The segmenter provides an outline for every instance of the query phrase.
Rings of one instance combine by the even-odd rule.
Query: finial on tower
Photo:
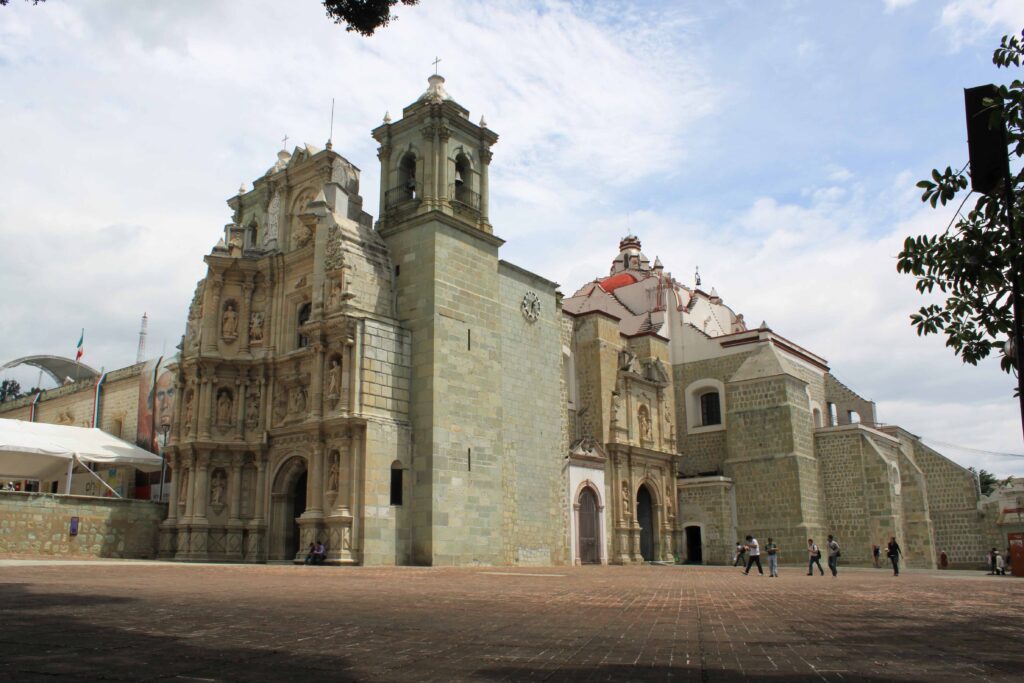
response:
[[[695,285],[699,288],[701,284],[701,280],[699,272],[699,266],[696,266],[695,273]]]
[[[487,128],[487,123],[485,118],[482,114],[481,117],[479,121],[479,127],[483,128]]]
[[[390,124],[392,121],[389,111],[386,111],[384,116],[383,119],[383,123],[388,124]]]
[[[238,189],[238,195],[244,195],[246,191],[246,187],[245,182],[241,183]]]

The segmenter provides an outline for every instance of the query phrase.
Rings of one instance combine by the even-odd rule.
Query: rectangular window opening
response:
[[[390,494],[390,505],[395,506],[401,506],[403,503],[403,470],[398,468],[393,468],[391,471]]]
[[[471,329],[467,329],[467,351],[471,351]]]
[[[471,448],[467,448],[467,470],[470,471],[472,470],[472,459]]]

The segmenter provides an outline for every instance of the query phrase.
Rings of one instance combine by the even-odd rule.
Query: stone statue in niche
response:
[[[642,405],[638,410],[638,418],[640,434],[641,439],[645,441],[650,441],[652,438],[652,428],[650,416],[646,406]]]
[[[666,404],[664,411],[664,416],[666,428],[665,427],[666,440],[670,441],[674,441],[674,428],[671,416],[671,409]]]
[[[223,390],[218,394],[217,405],[217,423],[222,426],[228,426],[232,424],[232,409],[233,401],[229,391]]]
[[[225,473],[221,470],[217,470],[211,481],[210,502],[215,505],[223,504],[227,481]]]
[[[629,483],[623,479],[622,484],[622,506],[623,514],[626,518],[631,516],[631,500]]]
[[[249,336],[251,344],[262,344],[263,340],[263,336],[264,316],[262,312],[253,312],[250,317],[249,326]]]
[[[336,451],[331,453],[331,461],[328,478],[328,491],[338,491],[339,475],[339,455]]]
[[[334,358],[331,362],[331,367],[328,373],[328,383],[327,396],[330,398],[337,398],[340,394],[342,375],[342,368],[338,359]]]
[[[666,515],[667,519],[671,522],[675,520],[675,516],[673,502],[673,497],[670,490],[666,490]]]
[[[258,392],[249,392],[246,408],[246,427],[251,430],[259,426],[259,396]]]
[[[238,329],[238,315],[233,303],[229,302],[225,307],[222,319],[222,336],[226,339],[233,339],[237,337]]]
[[[179,484],[178,495],[180,505],[185,505],[187,498],[189,479],[189,471],[186,467],[181,470],[181,475]]]
[[[294,248],[302,248],[309,244],[312,239],[313,233],[311,226],[304,220],[300,219],[296,227]]]
[[[617,422],[619,413],[621,409],[621,394],[616,390],[612,390],[612,400],[609,421],[613,424]]]
[[[306,408],[306,393],[304,388],[302,385],[298,385],[292,393],[292,402],[293,412],[300,414],[305,412]]]
[[[333,310],[337,308],[340,302],[340,292],[341,286],[334,278],[328,280],[329,294],[327,300],[327,306],[328,310]]]
[[[276,423],[283,421],[287,413],[287,398],[284,390],[280,390],[277,394],[274,400],[273,416]]]
[[[193,422],[193,400],[194,392],[190,390],[186,393],[183,430],[186,435],[190,434]]]
[[[280,205],[281,201],[279,192],[273,196],[268,208],[267,225],[267,229],[265,235],[264,244],[268,243],[272,240],[278,239],[278,229]]]

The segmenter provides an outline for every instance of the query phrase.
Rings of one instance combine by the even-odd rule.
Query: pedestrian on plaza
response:
[[[838,561],[841,554],[840,546],[834,539],[833,535],[829,534],[826,545],[828,553],[828,565],[833,576],[836,577],[838,572]]]
[[[948,555],[945,550],[940,550],[939,559],[939,565],[941,569],[948,569],[949,565]]]
[[[1005,566],[1005,561],[1003,555],[999,551],[995,551],[996,565],[996,575],[1006,575]]]
[[[875,568],[880,568],[880,548],[876,543],[872,547],[873,564]]]
[[[813,576],[813,566],[816,564],[821,576],[825,575],[823,569],[820,563],[821,552],[817,545],[809,538],[807,543],[809,560],[808,567],[807,576]]]
[[[749,552],[749,557],[746,564],[744,575],[748,575],[752,565],[756,564],[760,575],[763,576],[763,569],[760,560],[760,547],[757,540],[750,535],[746,535],[746,548]]]
[[[745,557],[746,549],[744,545],[737,540],[734,559],[734,567],[738,566],[743,565],[745,561]]]
[[[778,554],[779,552],[777,544],[774,543],[772,537],[768,537],[768,541],[765,547],[765,551],[768,557],[769,571],[769,578],[778,577]]]
[[[901,549],[894,536],[890,540],[887,546],[887,555],[893,567],[893,576],[899,576],[899,559],[902,554]]]
[[[988,561],[990,568],[989,574],[994,576],[997,572],[997,563],[996,558],[997,552],[994,546],[988,554]]]

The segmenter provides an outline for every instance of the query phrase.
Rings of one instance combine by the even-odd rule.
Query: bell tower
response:
[[[436,73],[428,79],[429,87],[415,102],[403,109],[401,120],[392,122],[389,116],[371,134],[380,143],[381,189],[378,231],[388,247],[394,267],[396,315],[411,335],[410,420],[413,434],[410,514],[413,563],[433,565],[503,562],[502,433],[502,355],[501,284],[498,251],[504,241],[494,235],[488,217],[488,168],[497,135],[485,126],[471,123],[468,110],[454,101],[444,87],[444,78]]]
[[[429,87],[415,102],[404,108],[402,118],[394,123],[387,114],[383,124],[372,132],[373,136],[380,144],[381,186],[379,231],[385,238],[413,218],[436,211],[464,225],[490,235],[493,231],[488,218],[488,171],[492,148],[499,136],[487,128],[482,117],[479,126],[469,121],[469,111],[454,101],[444,87],[445,79],[436,73],[428,78]]]

